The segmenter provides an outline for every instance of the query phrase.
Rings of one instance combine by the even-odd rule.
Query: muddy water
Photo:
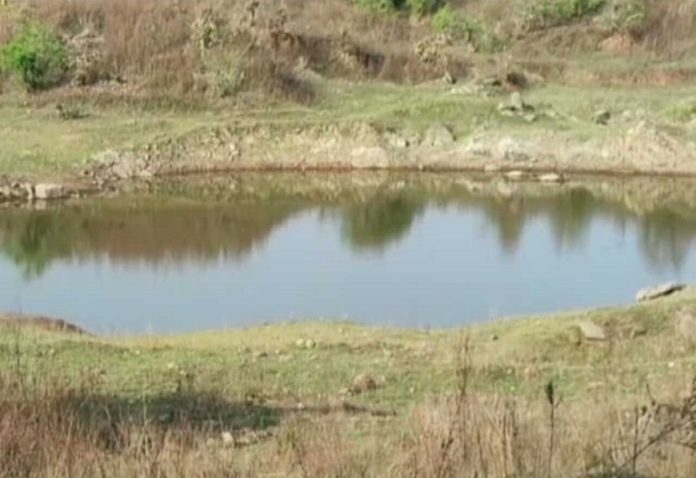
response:
[[[98,333],[171,333],[290,320],[325,319],[414,327],[445,327],[483,321],[496,317],[630,303],[638,288],[669,280],[696,281],[696,196],[695,183],[576,182],[558,186],[540,186],[470,178],[358,177],[323,178],[254,176],[160,185],[152,192],[136,191],[127,196],[35,208],[16,207],[0,209],[0,310],[62,317]]]

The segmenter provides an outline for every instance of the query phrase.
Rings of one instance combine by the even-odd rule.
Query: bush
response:
[[[606,0],[537,0],[530,7],[525,14],[525,24],[528,29],[537,29],[550,27],[565,24],[587,16],[596,14],[606,5]]]
[[[65,77],[68,67],[68,51],[62,40],[51,30],[46,26],[36,23],[26,23],[12,40],[0,49],[0,69],[4,72],[13,72],[19,75],[26,87],[31,91],[45,89],[60,83]]]
[[[494,34],[487,29],[480,21],[466,18],[453,9],[447,4],[433,16],[432,22],[432,26],[435,31],[449,35],[454,39],[466,41],[477,51],[496,51],[502,48],[503,42]]]
[[[360,7],[374,12],[387,13],[395,12],[401,10],[405,4],[405,0],[354,0],[356,4]]]
[[[641,36],[644,32],[647,25],[649,12],[646,0],[618,0],[613,4],[610,16],[611,24],[611,28],[616,31],[629,34],[636,37]]]
[[[436,12],[441,9],[444,3],[444,0],[407,0],[407,5],[410,11],[419,15],[428,15]]]
[[[408,11],[422,16],[434,13],[440,9],[444,4],[446,0],[353,0],[360,7],[374,12],[387,13],[392,13],[402,11]]]

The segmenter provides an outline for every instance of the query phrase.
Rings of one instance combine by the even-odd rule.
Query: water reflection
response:
[[[341,214],[343,218],[342,225],[342,234],[348,244],[357,250],[370,250],[381,251],[405,237],[409,232],[418,216],[424,212],[427,201],[422,198],[413,198],[404,193],[386,198],[378,197],[367,203],[348,206]]]
[[[291,197],[216,201],[202,200],[155,199],[134,201],[104,200],[45,210],[6,209],[0,212],[0,251],[21,269],[27,278],[38,278],[58,259],[106,256],[113,262],[175,263],[187,260],[210,262],[223,258],[241,260],[265,242],[274,230],[299,213],[316,209],[329,212],[329,217],[339,219],[342,238],[354,251],[386,251],[408,236],[418,219],[430,208],[456,208],[480,213],[496,234],[500,247],[509,254],[516,254],[525,230],[532,221],[548,221],[558,249],[572,250],[581,246],[594,221],[600,218],[611,221],[624,230],[632,226],[638,231],[637,240],[644,259],[657,270],[682,268],[696,239],[696,208],[679,203],[674,206],[638,207],[583,187],[570,187],[529,192],[480,187],[474,188],[453,187],[431,191],[418,185],[371,195],[357,200],[301,200]]]

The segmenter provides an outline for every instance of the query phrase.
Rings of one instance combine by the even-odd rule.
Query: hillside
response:
[[[0,163],[12,181],[49,180],[77,184],[85,191],[102,188],[109,181],[175,173],[249,169],[343,169],[372,168],[688,174],[696,173],[696,92],[692,82],[696,68],[696,1],[668,2],[653,0],[472,0],[468,1],[396,0],[259,1],[175,2],[103,0],[12,0],[0,8],[0,42],[4,45],[0,128],[6,137]],[[5,195],[22,196],[23,188]]]

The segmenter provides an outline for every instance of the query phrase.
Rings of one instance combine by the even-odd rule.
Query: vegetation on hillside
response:
[[[696,53],[693,34],[696,23],[696,6],[691,2],[665,2],[654,0],[479,0],[463,2],[456,0],[329,0],[309,9],[300,0],[290,0],[279,6],[276,2],[212,0],[200,3],[124,2],[116,0],[91,0],[86,2],[17,0],[0,9],[0,42],[3,46],[5,70],[16,70],[32,90],[65,82],[82,88],[100,84],[109,85],[108,91],[122,95],[148,95],[220,99],[251,91],[307,102],[314,96],[313,86],[305,73],[310,70],[323,76],[353,79],[376,78],[401,82],[419,82],[448,74],[461,79],[484,67],[486,60],[471,53],[494,54],[494,61],[508,62],[509,55],[520,64],[532,53],[544,48],[549,58],[564,57],[565,61],[595,52],[600,59],[603,48],[616,44],[631,48],[632,56],[667,60],[691,57]],[[564,32],[549,33],[548,41],[539,37],[539,31],[567,28],[567,40],[552,41]],[[585,32],[585,39],[574,44],[578,28]],[[604,43],[615,35],[626,35],[626,39]],[[433,41],[436,34],[444,34],[448,39]],[[44,64],[47,52],[53,63]],[[594,42],[588,52],[587,40]]]

